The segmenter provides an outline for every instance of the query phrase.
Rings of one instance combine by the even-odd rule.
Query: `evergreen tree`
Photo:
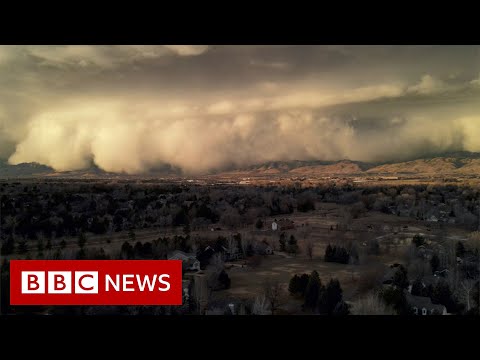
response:
[[[391,306],[397,313],[399,315],[406,315],[410,314],[410,310],[406,300],[406,297],[403,289],[398,288],[394,287],[387,287],[382,290],[381,295],[387,306]]]
[[[458,241],[456,247],[456,256],[460,258],[463,258],[465,254],[465,247],[461,241]]]
[[[300,291],[299,284],[300,286],[300,278],[299,276],[295,274],[290,280],[288,290],[290,294],[295,295],[299,293]]]
[[[228,275],[225,270],[222,270],[220,274],[219,273],[218,281],[222,288],[225,289],[229,289],[230,287],[231,281]]]
[[[350,314],[349,307],[349,305],[342,300],[339,302],[338,302],[333,311],[333,315],[336,316],[345,316]]]
[[[329,243],[325,251],[325,256],[324,258],[325,262],[331,262],[333,258],[333,249],[331,245]]]
[[[457,311],[457,305],[454,299],[453,300],[453,295],[451,291],[447,282],[442,280],[443,281],[439,281],[433,289],[431,296],[432,303],[437,304],[441,304],[446,307],[448,312],[453,313]]]
[[[411,294],[415,296],[428,296],[427,293],[426,289],[425,289],[421,280],[420,279],[416,279],[412,284]]]
[[[331,279],[327,286],[325,290],[325,294],[326,296],[324,306],[324,310],[327,314],[332,315],[338,303],[343,300],[342,290],[339,281],[336,279]]]
[[[417,248],[425,243],[425,238],[422,236],[418,234],[417,234],[413,237],[412,241],[416,246]]]
[[[393,279],[393,284],[401,289],[405,289],[408,287],[409,283],[408,278],[407,271],[403,265],[400,265],[394,274]]]
[[[81,232],[78,237],[78,245],[82,250],[84,246],[85,245],[87,240],[83,232]]]
[[[310,278],[310,275],[309,275],[305,273],[300,276],[299,281],[298,287],[299,293],[303,296],[305,296],[306,289]]]
[[[2,245],[0,254],[4,256],[12,254],[14,250],[14,240],[12,236],[9,236],[9,237],[6,242],[5,241]]]
[[[321,281],[318,272],[314,270],[311,274],[305,291],[305,297],[304,306],[313,310],[316,308],[318,300],[320,290],[321,286]]]
[[[292,234],[289,239],[287,247],[287,251],[290,253],[297,254],[298,250],[298,246],[297,241],[293,234]]]
[[[23,241],[19,241],[18,246],[18,252],[21,254],[26,254],[24,253],[28,252],[28,248],[27,244],[25,240],[21,240]]]
[[[133,242],[135,242],[136,238],[136,235],[134,231],[132,230],[134,229],[130,229],[128,233],[129,240]]]
[[[285,251],[286,249],[286,244],[285,233],[281,233],[280,236],[279,240],[280,246],[280,251]]]
[[[432,273],[434,273],[439,269],[440,265],[440,260],[437,254],[434,254],[430,260],[431,270],[432,268]]]

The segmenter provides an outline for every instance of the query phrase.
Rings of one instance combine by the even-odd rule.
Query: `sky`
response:
[[[224,45],[131,45],[0,46],[0,158],[10,163],[37,162],[61,171],[87,169],[93,164],[107,171],[141,174],[164,165],[172,165],[187,174],[197,174],[281,160],[354,160],[372,162],[399,161],[460,150],[480,151],[480,46],[388,46]]]

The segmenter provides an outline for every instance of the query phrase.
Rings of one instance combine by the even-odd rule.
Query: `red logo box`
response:
[[[10,305],[182,305],[182,260],[10,260]]]

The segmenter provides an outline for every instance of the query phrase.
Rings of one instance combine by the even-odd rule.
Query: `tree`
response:
[[[294,235],[292,234],[289,239],[288,242],[286,249],[288,253],[290,253],[297,254],[298,250],[298,246],[297,241]]]
[[[228,275],[225,271],[226,270],[222,270],[219,275],[218,280],[218,281],[220,285],[223,289],[229,289],[231,284],[231,281]]]
[[[83,232],[81,232],[78,237],[78,242],[77,242],[79,247],[80,247],[82,250],[85,245],[87,241],[86,237]]]
[[[411,294],[415,296],[427,296],[427,293],[422,281],[421,280],[417,278],[412,284]]]
[[[381,298],[385,301],[386,305],[391,307],[395,310],[398,315],[408,315],[410,312],[407,302],[405,294],[403,289],[398,288],[394,287],[387,287],[381,290]]]
[[[377,294],[371,293],[360,299],[354,303],[351,309],[351,313],[354,315],[396,315],[393,309],[386,305],[382,298]]]
[[[132,246],[129,242],[125,241],[122,245],[121,250],[121,255],[122,259],[133,259],[134,257],[134,250]]]
[[[334,309],[332,314],[335,316],[346,316],[350,314],[350,306],[344,301],[342,300],[338,302]]]
[[[306,254],[311,261],[313,257],[313,255],[314,243],[312,238],[310,237],[304,240],[305,247],[305,250]]]
[[[12,254],[14,250],[14,241],[13,236],[9,236],[9,237],[2,245],[0,254],[4,256]]]
[[[300,294],[304,297],[305,295],[306,290],[310,277],[311,276],[305,273],[299,277],[298,288]]]
[[[86,255],[85,249],[82,246],[79,251],[76,254],[76,260],[85,260],[87,256]]]
[[[333,258],[333,249],[331,245],[329,244],[328,244],[325,251],[324,261],[327,262],[331,262]]]
[[[463,242],[459,241],[456,245],[456,257],[463,258],[466,250],[464,244],[463,246]]]
[[[234,236],[235,237],[229,237],[226,244],[227,252],[231,255],[237,254],[238,252],[238,243],[241,243],[241,236],[240,233],[238,237]]]
[[[480,231],[475,231],[469,234],[468,245],[472,250],[473,251],[480,252]]]
[[[128,237],[130,241],[135,242],[136,238],[136,235],[133,229],[130,229],[128,233]]]
[[[143,257],[143,246],[141,242],[139,241],[137,241],[134,246],[133,249],[135,256],[139,257]]]
[[[422,236],[418,234],[417,234],[413,237],[412,241],[416,246],[417,247],[424,245],[425,241],[425,238]]]
[[[295,295],[299,293],[300,278],[299,276],[295,274],[290,280],[288,290],[291,295]]]
[[[397,286],[398,288],[403,289],[407,288],[409,284],[407,270],[401,264],[395,272],[393,278],[393,285]]]
[[[268,302],[264,294],[260,295],[262,296],[257,296],[255,299],[252,310],[252,314],[257,315],[267,315],[270,313],[268,308],[269,306]]]
[[[278,280],[267,279],[263,284],[264,294],[267,301],[270,306],[271,315],[274,315],[275,309],[276,311],[279,305],[282,293],[282,288]]]
[[[471,309],[471,305],[472,293],[475,288],[476,282],[473,280],[469,279],[465,279],[460,283],[460,287],[461,295],[463,299],[465,302],[467,309],[465,310],[469,311]]]
[[[314,310],[316,309],[320,293],[322,286],[318,273],[315,269],[311,274],[305,290],[304,305],[307,308]]]
[[[333,249],[329,243],[325,251],[325,261],[328,262],[336,262],[344,264],[348,264],[350,256],[349,253],[346,248],[338,246],[334,246]]]
[[[285,233],[282,232],[280,235],[279,239],[280,247],[280,251],[285,251],[286,249],[286,238]]]
[[[431,292],[431,297],[432,303],[437,304],[441,304],[446,307],[448,312],[452,313],[457,311],[457,305],[453,299],[452,295],[453,295],[447,282],[445,281],[439,281],[433,288]]]
[[[251,237],[247,238],[247,235],[245,234],[244,233],[240,240],[240,244],[242,252],[245,258],[246,257],[252,254],[249,252],[249,248],[250,250],[252,246],[252,242],[253,242]]]
[[[472,292],[472,297],[473,301],[476,305],[477,315],[480,315],[480,281],[477,281]]]
[[[434,273],[439,269],[440,265],[440,260],[437,254],[435,253],[430,260],[430,264],[432,271],[432,273]]]
[[[368,241],[367,254],[370,255],[379,255],[380,253],[380,245],[378,240],[376,239],[372,239]]]
[[[26,241],[24,240],[18,242],[18,251],[20,254],[24,254],[28,252],[28,246]]]
[[[332,316],[336,307],[339,302],[343,301],[343,292],[340,285],[339,281],[336,279],[331,279],[325,289],[323,296],[319,299],[320,301],[319,307],[321,312]]]

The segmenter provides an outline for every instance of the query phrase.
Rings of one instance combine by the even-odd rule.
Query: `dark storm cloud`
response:
[[[409,158],[419,154],[440,152],[451,149],[480,151],[480,107],[480,52],[476,46],[180,46],[0,46],[0,156],[13,163],[35,161],[63,170],[85,168],[93,161],[99,166],[110,171],[142,172],[165,162],[189,172],[200,172],[232,165],[237,166],[271,160],[307,159],[328,159],[385,160]]]

